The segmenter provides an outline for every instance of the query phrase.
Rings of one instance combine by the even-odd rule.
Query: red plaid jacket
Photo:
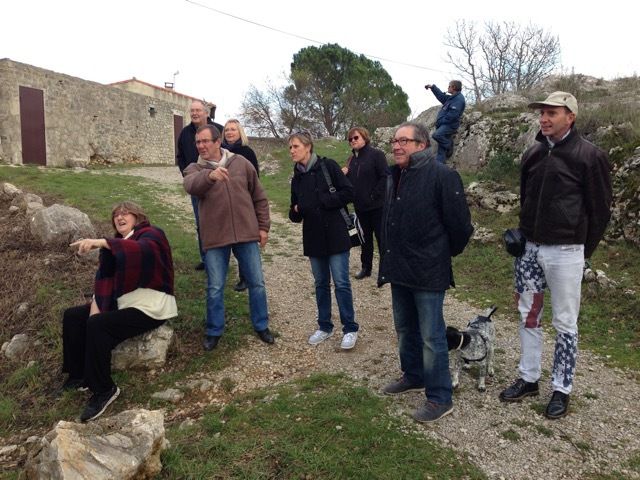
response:
[[[163,231],[147,222],[142,222],[134,227],[134,234],[127,239],[123,239],[118,233],[115,238],[107,239],[111,250],[104,248],[100,250],[100,260],[95,279],[94,291],[96,304],[101,311],[108,311],[117,310],[117,298],[138,288],[148,288],[174,295],[174,275],[171,248]]]

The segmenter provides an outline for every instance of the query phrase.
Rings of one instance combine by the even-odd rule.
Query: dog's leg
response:
[[[487,367],[487,372],[489,376],[493,377],[495,373],[494,368],[494,359],[495,337],[495,328],[493,324],[491,324],[488,331],[489,337],[489,341],[487,347],[487,355],[486,359]]]
[[[455,390],[459,385],[459,380],[460,366],[462,362],[460,355],[460,351],[454,350],[451,355],[450,360],[450,370],[451,374],[452,386]]]
[[[486,390],[485,380],[487,372],[487,359],[486,357],[483,361],[479,362],[478,377],[477,389],[481,392],[485,392]]]

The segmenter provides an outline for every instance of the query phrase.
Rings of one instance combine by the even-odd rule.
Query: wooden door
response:
[[[180,115],[175,115],[175,113],[173,117],[174,129],[174,158],[177,154],[177,144],[179,136],[183,128],[183,117]],[[177,157],[175,161],[177,165]]]
[[[21,126],[22,148],[22,160],[23,164],[34,164],[46,166],[46,149],[45,126],[43,90],[23,86],[19,86],[20,118]]]

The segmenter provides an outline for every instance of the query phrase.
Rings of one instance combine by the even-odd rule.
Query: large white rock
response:
[[[28,479],[47,480],[134,480],[151,479],[161,471],[160,453],[166,448],[164,416],[161,410],[150,411],[136,408],[111,417],[104,417],[86,424],[61,421],[48,433],[43,437],[35,450],[30,453],[25,470]]]
[[[56,245],[63,246],[67,245],[71,242],[81,238],[91,238],[95,237],[95,230],[88,216],[79,210],[68,206],[56,204],[36,212],[31,221],[30,228],[32,234],[42,245]]]
[[[115,370],[127,370],[132,369],[149,370],[161,367],[165,364],[167,352],[173,339],[173,329],[165,324],[155,329],[138,336],[128,339],[118,345],[112,352],[112,368]]]

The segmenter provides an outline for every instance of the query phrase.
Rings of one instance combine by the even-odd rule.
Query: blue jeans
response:
[[[335,286],[335,295],[343,328],[343,333],[358,332],[359,326],[355,321],[352,292],[349,276],[349,251],[346,252],[322,257],[309,257],[315,284],[319,329],[326,332],[333,332],[333,325],[331,318],[331,292],[330,283],[332,276]]]
[[[195,220],[196,229],[198,242],[199,252],[202,263],[205,261],[205,253],[202,248],[202,244],[200,236],[198,203],[199,199],[195,196],[191,196],[191,201],[193,209]]]
[[[231,250],[237,259],[248,286],[251,323],[256,331],[262,331],[268,328],[268,315],[267,298],[261,263],[260,249],[257,242],[245,242],[207,250],[205,256],[205,261],[207,273],[207,304],[206,335],[213,336],[221,336],[224,330],[225,322],[224,299],[224,292]]]
[[[436,129],[437,130],[433,133],[432,137],[438,144],[436,160],[442,163],[446,163],[446,155],[448,151],[453,151],[453,142],[452,138],[457,130],[452,128],[448,125],[442,125]]]
[[[427,400],[440,404],[452,404],[452,385],[449,370],[448,348],[446,337],[446,328],[443,316],[443,304],[445,292],[437,292],[418,290],[398,285],[393,283],[391,287],[394,323],[398,338],[401,369],[406,379],[413,384],[424,384]]]

